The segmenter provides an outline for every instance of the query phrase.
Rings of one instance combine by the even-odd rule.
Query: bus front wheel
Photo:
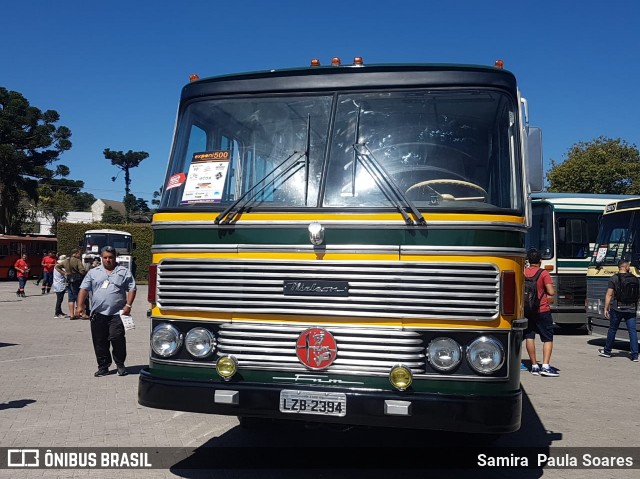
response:
[[[13,268],[9,268],[8,271],[7,275],[7,279],[11,280],[15,280],[16,278],[16,270]]]

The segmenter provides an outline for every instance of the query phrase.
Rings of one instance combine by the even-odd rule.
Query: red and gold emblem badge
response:
[[[324,329],[320,328],[309,328],[300,334],[296,343],[296,353],[300,362],[307,367],[314,370],[321,370],[330,366],[334,361],[337,356],[337,344],[331,333]]]

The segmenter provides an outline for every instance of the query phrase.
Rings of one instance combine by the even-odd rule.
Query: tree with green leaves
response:
[[[121,213],[109,206],[107,206],[104,211],[102,215],[101,222],[108,224],[122,224],[125,222],[125,218],[121,214]]]
[[[565,192],[607,194],[622,194],[635,195],[640,194],[640,153],[636,145],[628,143],[621,139],[613,139],[601,136],[589,142],[580,142],[573,145],[566,155],[566,159],[561,163],[555,163],[552,159],[551,167],[546,176],[549,184],[548,192]]]
[[[81,191],[84,187],[84,181],[78,180],[73,180],[65,178],[51,178],[50,180],[41,180],[41,185],[45,185],[53,191],[61,191],[71,196],[73,202],[71,209],[73,211],[91,211],[91,206],[96,200],[95,196],[90,193]]]
[[[123,171],[125,175],[125,200],[131,195],[130,190],[130,185],[131,181],[130,174],[130,169],[138,166],[145,159],[149,157],[149,153],[142,151],[134,152],[131,150],[125,153],[121,151],[112,151],[107,148],[103,152],[106,159],[111,160],[111,164]],[[125,203],[125,219],[126,223],[129,223],[131,214],[130,204]],[[112,181],[116,181],[117,175],[112,177]]]
[[[54,110],[43,111],[29,104],[22,94],[0,87],[0,233],[20,233],[21,222],[18,216],[20,203],[23,194],[33,201],[37,199],[38,180],[51,178],[69,169],[60,164],[55,170],[48,167],[58,160],[61,153],[71,148],[71,130],[64,126],[55,126],[61,116]]]
[[[163,185],[161,185],[158,190],[154,191],[153,194],[153,198],[150,203],[154,206],[160,206],[162,194],[163,192]]]
[[[42,212],[43,216],[51,221],[51,234],[57,234],[57,229],[59,222],[64,221],[68,215],[68,212],[73,210],[74,204],[74,197],[62,189],[57,189],[45,184],[41,184],[38,189],[38,209]]]

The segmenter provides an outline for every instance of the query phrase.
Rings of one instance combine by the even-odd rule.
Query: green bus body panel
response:
[[[364,228],[360,229],[327,227],[325,234],[325,244],[390,245],[439,246],[467,246],[517,248],[524,248],[524,232],[510,231],[471,229],[464,230],[456,229],[384,229]],[[192,228],[186,227],[171,229],[154,229],[154,246],[164,245],[221,244],[267,244],[296,245],[309,243],[309,234],[306,227],[248,228]]]
[[[586,269],[588,266],[591,258],[588,258],[584,260],[557,260],[557,268],[565,268],[569,267],[574,268],[582,268]]]
[[[289,372],[240,370],[233,380],[227,382],[221,379],[217,374],[214,368],[197,368],[179,365],[163,365],[151,363],[150,370],[154,377],[190,381],[205,381],[213,384],[217,383],[224,384],[242,383],[247,384],[276,384],[285,389],[292,389],[302,386],[310,386],[314,388],[327,387],[347,387],[355,391],[359,389],[372,389],[384,391],[396,391],[390,384],[388,378],[362,375],[325,375],[327,380],[344,381],[344,383],[331,384],[305,383],[290,381],[274,381],[273,375],[280,377],[289,375],[293,376],[297,373]],[[489,381],[422,379],[414,379],[410,391],[417,392],[468,395],[495,395],[512,393],[519,389],[519,375],[513,374],[508,381]],[[355,385],[351,382],[362,382],[363,384]]]

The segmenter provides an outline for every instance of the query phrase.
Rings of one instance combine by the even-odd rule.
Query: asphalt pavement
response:
[[[147,316],[146,286],[140,286],[132,313],[137,328],[127,332],[128,376],[117,376],[114,364],[110,375],[97,378],[93,375],[97,368],[90,336],[89,320],[54,319],[55,294],[43,295],[31,281],[26,285],[27,298],[16,298],[17,282],[1,281],[0,286],[0,448],[142,448],[160,453],[169,449],[203,451],[220,446],[249,447],[246,460],[250,463],[252,451],[275,446],[282,453],[302,444],[348,446],[357,444],[375,451],[392,446],[406,446],[413,453],[416,447],[429,448],[444,446],[455,452],[456,440],[439,433],[387,430],[343,431],[277,427],[267,431],[247,431],[239,428],[237,418],[151,409],[137,404],[138,371],[148,364],[150,320]],[[630,362],[627,342],[615,343],[621,350],[611,359],[598,357],[596,350],[604,344],[604,338],[579,332],[557,332],[552,363],[561,373],[557,378],[534,376],[526,371],[521,378],[524,394],[522,427],[518,432],[501,437],[494,445],[500,447],[534,447],[552,450],[587,447],[640,448],[640,415],[634,414],[640,388],[640,363]],[[203,477],[299,477],[299,473],[286,468],[264,471],[236,468],[212,471],[182,469],[185,463],[178,459],[163,469],[64,469],[0,470],[0,477],[112,478]],[[457,477],[547,477],[568,478],[597,477],[634,478],[640,476],[639,470],[617,469],[598,470],[537,468],[525,470],[468,471]],[[327,467],[306,469],[305,477],[392,477],[409,461],[421,460],[410,456],[399,462],[396,470],[339,470],[329,457],[314,457],[311,446],[308,451],[310,461]],[[426,464],[423,470],[414,463],[407,472],[417,477],[429,477],[433,472]],[[398,452],[392,452],[390,461],[397,460]]]

